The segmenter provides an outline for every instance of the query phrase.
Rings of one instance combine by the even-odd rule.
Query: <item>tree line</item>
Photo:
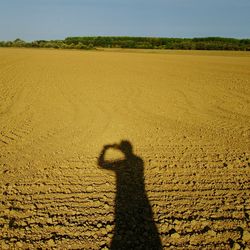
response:
[[[0,47],[16,47],[39,48],[71,49],[86,49],[84,50],[99,48],[122,48],[145,49],[165,49],[188,50],[227,50],[250,51],[250,39],[242,39],[230,38],[216,37],[194,38],[167,38],[145,37],[128,37],[124,36],[120,37],[102,36],[96,37],[68,37],[63,40],[40,40],[29,42],[23,40],[18,38],[13,41],[0,41]]]

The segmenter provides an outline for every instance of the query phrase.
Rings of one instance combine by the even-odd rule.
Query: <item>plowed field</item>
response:
[[[250,249],[250,63],[250,53],[235,52],[185,52],[105,51],[80,51],[21,49],[0,49],[0,249],[121,249],[125,246],[134,249],[147,249],[145,242],[152,242],[150,249]],[[139,219],[141,213],[149,223],[144,225],[144,219]],[[146,233],[149,229],[155,233]]]

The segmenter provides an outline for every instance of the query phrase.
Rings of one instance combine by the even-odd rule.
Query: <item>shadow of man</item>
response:
[[[151,249],[149,250],[158,249],[162,249],[161,242],[157,228],[154,222],[152,209],[145,190],[144,177],[144,164],[142,159],[134,154],[132,146],[129,141],[121,141],[121,144],[105,145],[99,156],[98,163],[99,166],[105,169],[114,171],[116,174],[116,184],[115,213],[115,227],[110,249]],[[120,150],[124,154],[125,158],[124,160],[110,161],[105,160],[105,154],[109,148]]]

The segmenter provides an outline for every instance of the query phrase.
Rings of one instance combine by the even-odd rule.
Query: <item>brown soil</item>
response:
[[[250,139],[250,54],[233,52],[161,52],[151,53],[124,51],[98,51],[94,52],[24,49],[0,49],[0,249],[108,249],[117,231],[117,215],[119,192],[126,196],[132,187],[141,188],[141,193],[136,192],[135,197],[143,195],[143,204],[148,207],[148,216],[152,216],[151,227],[157,230],[163,249],[250,249],[250,243]],[[133,154],[128,155],[118,146],[112,146],[107,156],[113,167],[127,166],[139,164],[144,172],[144,180],[141,171],[128,186],[120,190],[119,179],[130,182],[128,173],[124,180],[121,172],[105,170],[106,164],[99,161],[102,148],[108,144],[119,144],[121,140],[128,140],[133,147]],[[130,243],[140,248],[148,235],[142,233],[134,242],[132,234]],[[134,209],[135,201],[129,204],[124,200],[125,214],[127,209]],[[125,199],[130,199],[134,195],[129,195]],[[133,220],[134,214],[127,218]]]

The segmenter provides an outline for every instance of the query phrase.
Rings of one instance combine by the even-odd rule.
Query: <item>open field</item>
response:
[[[119,173],[103,169],[104,164],[99,156],[104,146],[126,140],[130,141],[134,148],[133,160],[143,168],[145,180],[141,179],[141,187],[145,184],[144,200],[149,201],[156,227],[164,249],[250,249],[250,61],[250,54],[241,52],[180,52],[176,51],[149,53],[122,50],[118,51],[77,51],[34,49],[1,49],[0,50],[0,233],[0,249],[108,249],[117,228],[114,219],[119,205],[130,210],[130,204],[118,204],[116,191],[130,192],[126,184],[119,184]],[[115,159],[125,152],[112,146],[108,154]],[[139,249],[147,235],[142,234],[135,242],[132,235],[131,240]],[[133,215],[128,215],[127,221],[133,219]]]

